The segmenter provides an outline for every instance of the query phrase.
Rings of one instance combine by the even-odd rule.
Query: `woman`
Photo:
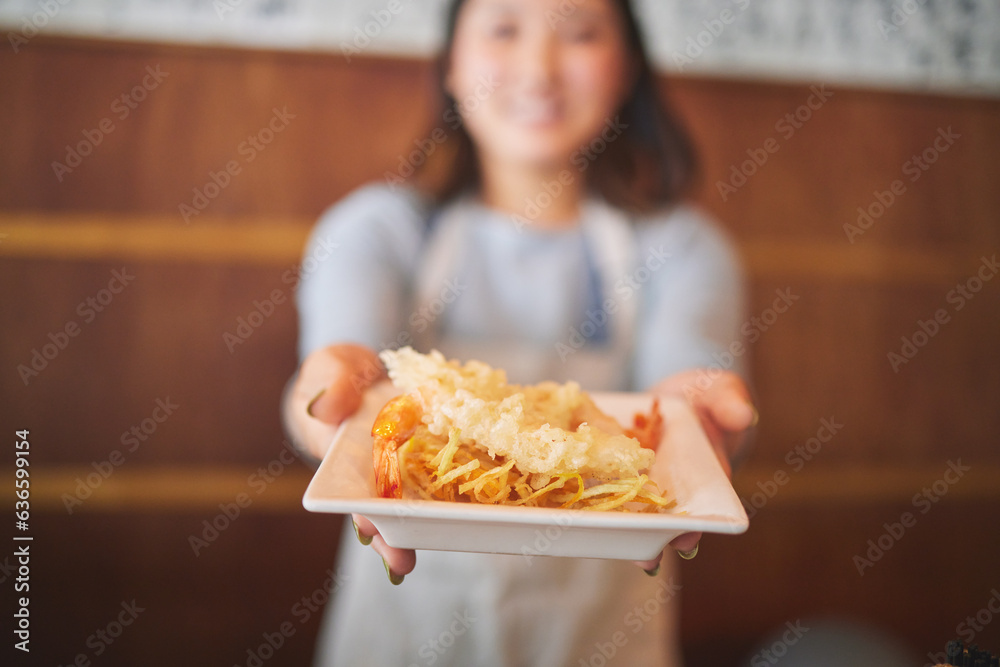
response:
[[[321,424],[336,424],[357,409],[363,389],[384,376],[375,350],[411,343],[423,351],[436,347],[449,358],[478,359],[506,370],[512,382],[577,380],[588,390],[644,390],[683,395],[693,403],[726,469],[756,417],[743,379],[715,360],[738,339],[743,307],[742,281],[735,255],[723,234],[695,210],[678,204],[694,168],[684,135],[657,103],[653,77],[632,12],[626,0],[455,0],[450,8],[446,44],[439,67],[445,110],[431,135],[436,145],[411,187],[396,178],[358,190],[323,215],[311,242],[337,246],[332,259],[304,278],[299,291],[302,365],[285,402],[286,423],[301,447],[319,459],[329,441]],[[420,554],[388,547],[368,520],[355,516],[355,532],[384,562],[345,540],[340,560],[344,585],[328,613],[318,665],[601,665],[611,647],[619,664],[677,664],[672,580],[657,560],[640,564],[591,560],[431,552]],[[693,558],[700,535],[689,533],[672,544],[683,555]],[[653,599],[661,606],[653,616],[639,612]]]

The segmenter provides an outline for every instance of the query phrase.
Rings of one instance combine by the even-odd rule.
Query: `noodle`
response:
[[[654,512],[669,509],[675,505],[674,499],[663,494],[645,474],[611,481],[586,480],[578,473],[555,474],[548,478],[523,474],[514,466],[514,460],[494,459],[471,443],[462,440],[458,429],[453,429],[446,440],[430,432],[422,425],[398,452],[404,494],[416,498],[487,504],[601,511],[627,511]]]
[[[434,351],[425,356],[408,347],[379,354],[395,386],[405,392],[384,405],[372,428],[376,483],[380,496],[500,505],[589,510],[656,512],[673,507],[676,503],[642,472],[653,465],[655,447],[662,438],[663,420],[655,397],[650,415],[636,414],[634,428],[627,429],[601,410],[578,384],[546,382],[528,386],[508,384],[504,372],[474,360],[461,365]]]

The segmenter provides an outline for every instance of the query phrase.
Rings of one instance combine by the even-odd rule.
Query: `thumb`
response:
[[[730,388],[727,392],[720,392],[715,401],[707,406],[713,420],[722,429],[729,432],[741,432],[752,426],[757,418],[756,410],[745,392]]]
[[[325,365],[329,369],[322,373],[327,383],[321,390],[311,397],[307,405],[307,413],[320,421],[331,424],[338,424],[355,413],[359,407],[366,389],[386,376],[384,369],[374,351],[358,346],[337,346],[329,350]]]
[[[345,374],[340,374],[328,386],[320,391],[312,400],[306,409],[309,415],[323,422],[336,425],[340,423],[355,413],[360,406],[364,389],[371,384],[363,380],[358,381],[352,376]]]

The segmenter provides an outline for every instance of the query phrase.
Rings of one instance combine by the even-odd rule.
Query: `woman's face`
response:
[[[477,147],[481,160],[494,161],[510,166],[538,168],[561,168],[567,166],[576,151],[596,137],[613,119],[633,83],[633,74],[621,16],[611,0],[467,0],[458,17],[446,85],[458,103],[468,131]]]

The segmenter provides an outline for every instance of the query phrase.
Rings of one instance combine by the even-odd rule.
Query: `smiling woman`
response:
[[[571,5],[555,0],[457,0],[449,7],[446,45],[438,64],[440,117],[455,121],[433,129],[418,148],[412,185],[393,175],[387,185],[362,188],[331,209],[319,223],[313,239],[332,238],[339,247],[338,261],[323,265],[299,284],[302,365],[284,408],[289,429],[304,449],[321,459],[330,442],[308,436],[316,421],[335,424],[356,410],[365,388],[384,375],[374,351],[389,341],[410,342],[423,353],[436,348],[452,359],[484,361],[523,386],[543,381],[574,382],[589,390],[648,390],[668,396],[681,394],[692,369],[708,366],[738,334],[743,307],[741,271],[729,240],[703,213],[680,202],[694,165],[686,135],[661,105],[630,4],[624,0],[580,0]],[[445,665],[575,664],[594,653],[588,637],[613,636],[627,613],[658,594],[657,584],[628,562],[575,559],[527,561],[482,548],[466,554],[456,539],[451,552],[421,551],[419,568],[413,550],[391,548],[367,519],[357,516],[357,536],[382,556],[384,568],[363,549],[345,547],[340,557],[349,577],[330,609],[319,665],[408,664],[420,638],[437,636],[455,609],[467,609],[480,620],[436,660]],[[692,402],[725,470],[741,446],[754,415],[738,361],[731,372],[717,372]],[[630,664],[677,665],[673,604],[618,650],[617,658]],[[382,493],[395,496],[399,453],[396,444],[377,448]],[[701,533],[684,533],[670,544],[692,558]],[[651,577],[660,576],[660,556],[640,564]],[[438,304],[432,323],[419,316]],[[448,302],[452,282],[464,288]],[[526,483],[517,492],[533,497]]]
[[[450,4],[443,55],[438,62],[439,112],[446,120],[457,111],[460,116],[443,131],[443,149],[429,156],[414,182],[442,202],[478,185],[482,169],[500,170],[483,180],[489,184],[493,177],[523,179],[516,189],[533,191],[504,203],[494,201],[497,193],[483,191],[484,202],[527,218],[554,221],[571,218],[574,212],[565,207],[590,187],[614,205],[645,212],[679,198],[694,177],[695,160],[688,138],[661,98],[629,2],[581,0],[572,4],[470,0]],[[569,194],[541,207],[534,199],[538,182],[562,184]],[[545,171],[558,176],[547,180]],[[462,103],[475,98],[475,106]],[[464,28],[457,31],[460,15]]]
[[[105,40],[54,37],[55,20],[19,50],[0,49],[0,147],[0,270],[4,406],[33,437],[32,511],[48,549],[33,555],[41,577],[31,581],[35,624],[38,660],[55,665],[85,649],[85,638],[135,596],[148,611],[101,656],[102,664],[146,664],[240,664],[287,620],[296,631],[269,663],[309,664],[327,588],[356,596],[349,574],[384,608],[435,601],[452,588],[415,590],[428,578],[462,578],[445,555],[418,552],[416,568],[391,590],[378,555],[345,542],[341,554],[356,550],[375,571],[332,568],[340,525],[301,508],[310,470],[287,470],[258,496],[248,477],[284,452],[275,401],[297,364],[295,308],[288,299],[231,354],[224,337],[303,275],[343,262],[344,285],[328,290],[336,319],[373,348],[413,345],[416,335],[464,332],[549,339],[555,363],[516,351],[494,361],[520,378],[568,376],[554,345],[568,344],[567,363],[615,336],[619,315],[670,283],[689,293],[694,282],[683,278],[691,246],[652,239],[631,268],[605,262],[607,244],[589,242],[611,283],[602,293],[609,306],[552,297],[565,276],[588,276],[538,250],[549,245],[584,247],[573,233],[547,233],[503,214],[476,218],[475,254],[466,251],[418,301],[375,298],[354,310],[342,298],[370,299],[381,280],[415,292],[405,250],[421,242],[433,204],[412,217],[378,197],[380,215],[352,212],[370,233],[365,253],[320,232],[305,255],[302,244],[320,212],[361,185],[458,145],[443,132],[483,103],[478,97],[457,100],[432,136],[434,62],[387,53],[407,27],[437,15],[420,0],[349,62],[334,44],[325,53],[300,40],[290,51],[148,42],[149,32],[107,34]],[[999,279],[979,283],[998,248],[1000,109],[996,100],[954,95],[871,89],[835,74],[801,83],[748,79],[745,70],[701,75],[693,65],[672,81],[656,78],[693,134],[705,176],[695,200],[734,232],[749,267],[751,305],[738,331],[707,357],[709,375],[738,361],[754,365],[762,426],[751,456],[735,473],[735,486],[756,512],[745,536],[707,536],[695,561],[683,563],[682,639],[691,667],[730,665],[781,638],[785,622],[832,612],[885,628],[919,652],[941,649],[961,619],[977,614],[994,588],[1000,533],[981,529],[1000,503],[1000,414]],[[854,34],[880,0],[792,3],[814,22],[775,21],[769,8],[792,6],[784,0],[754,0],[695,63],[704,74],[739,42],[741,62],[793,48],[780,34],[824,29],[833,42]],[[666,56],[734,1],[658,1],[643,30]],[[554,616],[535,622],[530,602],[550,597],[530,579],[510,589],[485,565],[468,586],[468,599],[488,599],[523,626],[568,625],[570,596]],[[676,610],[663,600],[682,580],[662,574],[638,613],[628,608],[621,628],[592,639],[581,658],[595,665],[637,638]],[[436,616],[436,629],[414,637],[406,664],[450,661],[469,636],[495,625],[464,599],[453,610],[466,624]],[[592,174],[641,124],[617,114],[565,173],[593,185]],[[282,17],[242,20],[268,3],[245,3],[221,22],[209,3],[174,3],[169,11],[203,11],[213,28],[275,36]],[[927,5],[882,44],[892,52],[914,48],[906,30],[934,21],[959,36],[962,25],[943,18],[984,2]],[[852,561],[909,507],[920,521],[862,578]],[[345,7],[327,34],[342,40],[388,1],[283,4],[278,13],[306,7]],[[243,165],[231,183],[187,226],[177,209],[232,159]],[[119,8],[168,7],[148,0],[73,0],[60,17],[103,3],[115,11],[91,14],[120,26],[156,16]],[[61,183],[51,167],[105,117],[116,127]],[[188,541],[244,493],[255,500],[199,558]],[[956,461],[974,468],[923,516],[912,497]],[[714,185],[762,149],[768,137],[781,143],[747,184],[723,201]],[[835,96],[787,141],[773,127],[807,101],[821,79]],[[237,148],[286,106],[297,118],[247,165]],[[122,121],[111,106],[159,64],[171,75]],[[87,325],[76,308],[101,292],[124,265],[136,279]],[[126,429],[147,428],[157,397],[182,406],[134,451]],[[371,621],[363,600],[361,642],[403,641],[394,619]],[[550,584],[580,573],[564,559],[533,557],[529,568]],[[97,468],[114,472],[70,516],[62,494],[85,494]],[[531,556],[567,542],[558,525],[525,542]],[[830,57],[892,68],[863,43]],[[26,387],[16,369],[65,346]],[[511,289],[483,298],[482,281],[496,266]],[[550,178],[531,198],[542,209],[566,183]],[[810,48],[837,49],[832,41],[815,42],[783,60],[808,69]],[[815,438],[823,420],[844,428],[817,452]],[[669,319],[649,345],[678,348]],[[413,173],[400,173],[394,194],[412,202]],[[972,640],[997,647],[997,618]],[[308,625],[288,607],[311,592]],[[8,24],[15,32],[25,3],[6,3]],[[773,321],[777,292],[796,302]],[[794,651],[822,637],[812,625]],[[478,351],[446,351],[457,359],[484,358]],[[844,34],[830,15],[851,14]],[[949,132],[962,136],[935,158]],[[178,24],[160,21],[168,40]],[[962,535],[959,549],[941,535]],[[522,201],[525,222],[537,212]],[[387,321],[366,333],[376,314]],[[774,51],[757,50],[774,35]]]
[[[490,2],[473,0],[466,6],[462,29],[455,34],[445,89],[456,99],[467,97],[482,76],[497,82],[497,91],[483,103],[477,112],[466,117],[465,127],[474,138],[482,164],[492,169],[553,167],[568,168],[567,156],[598,133],[606,121],[620,107],[631,85],[632,67],[619,13],[607,2],[584,2],[553,30],[545,16],[552,9],[542,2]]]

